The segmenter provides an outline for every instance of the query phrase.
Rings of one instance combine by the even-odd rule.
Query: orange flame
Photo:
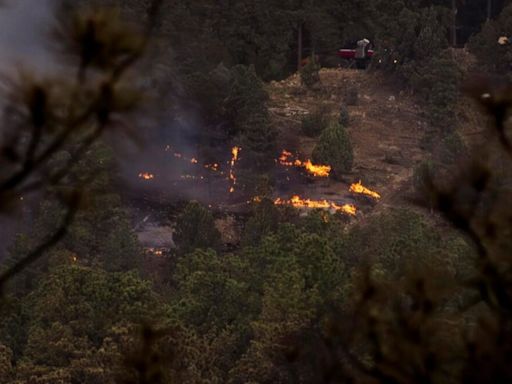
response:
[[[155,256],[163,256],[163,250],[161,249],[150,247],[151,248],[146,248],[146,252]]]
[[[140,173],[139,173],[138,177],[143,179],[146,180],[151,180],[155,178],[154,174],[147,172],[142,172]]]
[[[309,159],[304,162],[298,159],[292,161],[291,157],[294,155],[292,153],[284,149],[278,159],[280,164],[284,166],[292,167],[292,166],[305,168],[305,170],[314,176],[319,177],[328,177],[331,170],[331,166],[327,165],[316,165],[312,163]]]
[[[274,202],[274,204],[279,205],[290,205],[296,208],[325,209],[331,209],[345,213],[350,215],[355,216],[357,212],[357,208],[353,205],[349,204],[339,205],[333,202],[325,200],[320,200],[302,199],[299,195],[294,195],[290,200],[284,200],[278,197]]]
[[[328,177],[330,173],[331,169],[331,166],[327,165],[315,165],[309,160],[306,161],[306,162],[302,164],[308,172],[318,177]]]
[[[173,152],[173,156],[177,159],[196,165],[200,166],[199,161],[196,157],[189,158],[186,156],[179,152]],[[220,164],[215,163],[213,164],[203,164],[202,166],[206,169],[216,172],[220,172],[219,165]],[[166,145],[165,151],[169,151],[173,149],[170,145]],[[219,173],[223,174],[223,171]]]
[[[362,185],[361,181],[357,182],[359,183],[353,183],[350,187],[349,191],[354,193],[367,195],[372,197],[376,199],[380,199],[381,195],[378,193],[371,190],[367,188]]]
[[[235,192],[235,187],[237,180],[236,176],[234,172],[234,167],[239,158],[239,153],[242,149],[240,147],[234,146],[231,151],[232,157],[230,163],[229,180],[231,181],[231,185],[229,191],[231,193]]]
[[[291,166],[294,164],[288,160],[292,155],[293,154],[285,150],[283,150],[278,160],[279,160],[280,164],[287,166]]]
[[[213,164],[206,164],[205,163],[204,168],[209,169],[216,172],[219,170],[219,164],[215,163]]]
[[[236,162],[238,159],[239,153],[241,149],[241,148],[236,146],[234,147],[233,147],[231,152],[232,154],[231,166],[234,166]]]

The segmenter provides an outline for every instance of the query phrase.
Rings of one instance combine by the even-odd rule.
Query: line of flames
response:
[[[359,183],[353,183],[350,187],[349,191],[357,194],[361,194],[365,195],[370,196],[376,199],[380,199],[381,195],[378,193],[369,189],[364,186],[363,186],[361,181],[357,182]]]
[[[302,199],[299,195],[294,195],[288,200],[277,198],[274,202],[275,205],[290,205],[296,208],[326,209],[330,209],[348,214],[354,216],[356,215],[357,209],[354,205],[350,204],[339,205],[333,202],[326,200],[320,200]]]
[[[290,205],[297,208],[313,208],[326,209],[343,212],[350,215],[355,216],[357,212],[356,206],[349,204],[339,205],[331,201],[325,200],[318,200],[304,199],[297,195],[295,195],[289,200],[278,198],[273,203],[277,205]],[[291,161],[292,153],[284,149],[278,159],[280,165],[302,167],[315,176],[320,177],[328,177],[332,167],[325,165],[315,165],[309,160],[304,162],[298,159]],[[234,193],[237,180],[234,168],[239,159],[240,147],[234,146],[231,150],[231,159],[229,162],[230,169],[228,178],[231,184],[229,190],[230,193]],[[381,199],[380,194],[365,187],[360,180],[358,183],[353,183],[348,190],[353,193],[366,195],[376,199]],[[200,163],[196,158],[187,159],[181,153],[175,152],[174,156],[194,164]],[[145,180],[151,180],[155,178],[154,174],[147,172],[140,172],[139,177]],[[202,165],[206,168],[215,171],[219,171],[219,165],[215,163],[209,164]],[[181,179],[198,179],[200,178],[189,175],[183,175]],[[170,146],[166,146],[166,151],[170,150]]]
[[[301,167],[314,176],[319,177],[328,177],[330,174],[331,166],[327,165],[316,165],[311,162],[311,160],[302,161],[298,159],[293,160],[289,159],[294,155],[292,153],[286,150],[283,150],[278,160],[281,165],[289,167]]]
[[[231,151],[232,157],[230,163],[229,180],[231,181],[231,185],[229,191],[231,193],[235,192],[235,187],[237,180],[234,170],[235,165],[239,158],[239,153],[241,149],[240,147],[234,146]]]

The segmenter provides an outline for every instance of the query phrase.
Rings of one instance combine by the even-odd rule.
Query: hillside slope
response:
[[[407,187],[415,166],[429,154],[419,147],[427,125],[420,108],[415,102],[414,98],[397,90],[392,84],[384,82],[379,74],[371,72],[341,69],[321,69],[320,74],[322,85],[315,90],[308,91],[301,87],[299,75],[295,75],[283,81],[271,83],[269,87],[271,98],[270,109],[273,120],[280,133],[279,144],[285,149],[297,151],[306,157],[310,156],[317,139],[305,137],[301,131],[301,118],[322,105],[327,106],[331,112],[332,118],[337,120],[340,107],[347,94],[355,89],[359,96],[357,105],[348,106],[350,121],[348,129],[354,149],[354,168],[345,183],[330,182],[317,185],[315,194],[331,194],[346,190],[346,185],[359,180],[377,190],[383,195],[382,204],[396,198],[397,193]]]

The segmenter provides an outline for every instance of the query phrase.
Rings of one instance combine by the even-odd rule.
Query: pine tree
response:
[[[344,127],[336,122],[332,122],[329,127],[324,130],[312,154],[313,162],[320,164],[331,165],[334,177],[339,178],[344,174],[351,170],[353,162],[353,156],[352,147],[349,136]]]
[[[209,210],[197,202],[190,202],[185,208],[178,218],[176,222],[175,240],[179,250],[180,254],[185,254],[193,251],[198,248],[207,249],[207,248],[218,249],[220,246],[220,234],[215,225],[214,218]]]

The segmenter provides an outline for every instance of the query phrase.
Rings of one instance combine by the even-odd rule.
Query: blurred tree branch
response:
[[[64,236],[79,207],[80,197],[87,183],[83,180],[91,180],[95,175],[87,175],[80,181],[72,180],[73,168],[103,134],[116,131],[120,128],[128,128],[123,119],[135,112],[141,100],[138,90],[129,83],[128,74],[141,59],[149,42],[162,0],[154,0],[149,4],[147,25],[143,31],[123,21],[117,9],[89,8],[69,9],[61,8],[54,34],[56,46],[61,54],[71,62],[71,68],[76,67],[76,76],[66,75],[67,69],[63,69],[64,74],[57,78],[36,79],[28,74],[20,74],[17,80],[8,81],[5,92],[6,98],[3,108],[3,124],[0,133],[0,214],[12,214],[17,204],[26,194],[48,190],[69,192],[57,193],[68,210],[58,229],[23,259],[0,275],[0,291],[11,278],[40,257]],[[66,161],[55,161],[60,153],[67,153]]]
[[[475,149],[471,160],[460,165],[450,180],[439,180],[429,173],[425,178],[425,192],[427,196],[421,200],[429,209],[432,202],[437,212],[472,243],[477,255],[471,277],[451,282],[452,288],[440,289],[447,279],[433,271],[418,271],[416,276],[405,275],[402,282],[383,282],[372,276],[369,269],[362,274],[357,292],[359,297],[353,304],[346,321],[340,321],[339,313],[335,314],[324,342],[336,362],[332,370],[335,381],[331,378],[324,382],[344,382],[346,376],[356,382],[366,383],[457,382],[471,383],[510,382],[512,378],[512,247],[511,237],[512,211],[510,204],[512,177],[512,146],[509,115],[512,109],[512,88],[508,86],[495,87],[486,79],[474,79],[466,90],[494,120],[485,144]]]

